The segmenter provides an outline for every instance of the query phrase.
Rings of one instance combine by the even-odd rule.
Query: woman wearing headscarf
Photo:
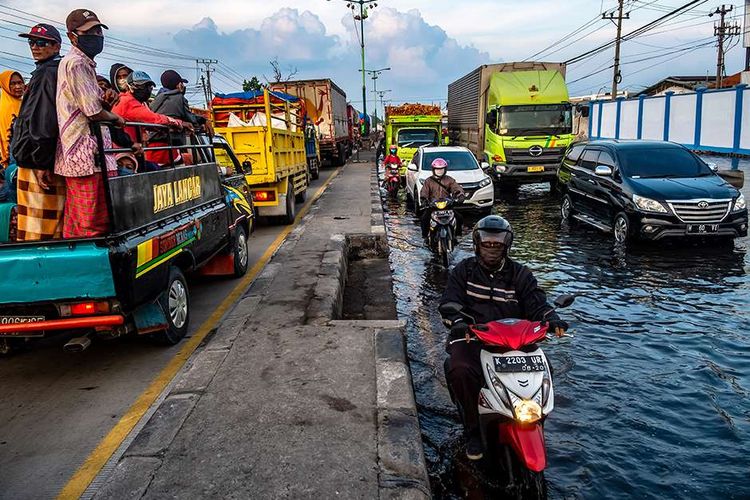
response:
[[[11,126],[13,121],[18,115],[20,109],[25,87],[24,81],[22,76],[18,71],[9,70],[0,73],[0,88],[2,92],[0,94],[0,168],[4,169],[9,165],[10,153],[9,148],[10,144]]]

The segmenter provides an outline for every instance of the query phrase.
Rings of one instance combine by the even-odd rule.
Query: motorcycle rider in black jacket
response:
[[[547,300],[545,292],[541,289],[532,273],[526,266],[510,259],[508,254],[513,242],[513,232],[509,223],[501,217],[492,214],[480,220],[472,230],[476,256],[465,259],[451,271],[448,284],[439,304],[455,302],[464,306],[463,312],[473,317],[478,324],[506,318],[526,319],[533,321],[548,321],[550,330],[562,337],[569,325],[559,317]],[[443,315],[443,322],[452,329],[446,349],[450,356],[446,363],[446,378],[461,412],[467,441],[466,451],[468,459],[479,460],[483,454],[479,422],[478,397],[484,381],[480,358],[481,344],[467,336],[468,326],[466,318],[460,315]]]

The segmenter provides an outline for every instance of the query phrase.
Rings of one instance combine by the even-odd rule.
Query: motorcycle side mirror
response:
[[[416,172],[418,170],[416,164],[412,163],[411,162],[408,166],[408,170]]]
[[[575,300],[575,296],[570,294],[565,294],[558,297],[554,300],[554,304],[556,308],[564,308],[568,307],[573,304]]]
[[[442,304],[438,307],[438,311],[442,314],[460,314],[464,307],[460,304],[455,302],[449,302]]]

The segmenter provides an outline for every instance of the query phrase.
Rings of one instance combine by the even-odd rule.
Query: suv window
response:
[[[595,169],[600,152],[599,150],[593,150],[587,149],[583,154],[580,164],[585,169],[593,171]]]
[[[585,146],[584,144],[578,144],[580,145],[575,145],[571,147],[568,151],[566,155],[566,159],[573,163],[577,162],[581,156]]]
[[[615,163],[614,159],[610,153],[606,151],[601,151],[600,155],[597,161],[597,165],[602,165],[611,167],[614,171]]]

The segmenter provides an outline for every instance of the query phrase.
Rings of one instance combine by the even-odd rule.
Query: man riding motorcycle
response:
[[[420,205],[424,210],[421,217],[421,230],[423,239],[427,240],[429,232],[431,212],[432,214],[431,202],[444,199],[450,197],[461,203],[465,198],[464,190],[458,182],[450,176],[446,174],[448,163],[442,158],[436,158],[431,164],[432,176],[425,180],[419,195],[420,199]],[[459,213],[455,210],[454,214],[456,219],[457,236],[461,234],[463,219]]]
[[[548,321],[550,331],[554,331],[558,337],[563,336],[569,325],[562,320],[547,301],[545,292],[541,289],[531,271],[524,265],[508,258],[514,235],[510,224],[501,216],[491,215],[479,220],[472,233],[476,256],[465,259],[451,271],[448,284],[439,304],[455,302],[464,306],[464,312],[474,318],[478,324],[508,318],[526,319],[534,321]],[[446,378],[455,399],[459,403],[465,429],[467,458],[478,461],[484,455],[479,424],[478,399],[484,380],[480,359],[481,343],[468,337],[468,323],[462,315],[443,315],[443,322],[451,328],[449,339],[446,348],[450,356],[446,367]]]

